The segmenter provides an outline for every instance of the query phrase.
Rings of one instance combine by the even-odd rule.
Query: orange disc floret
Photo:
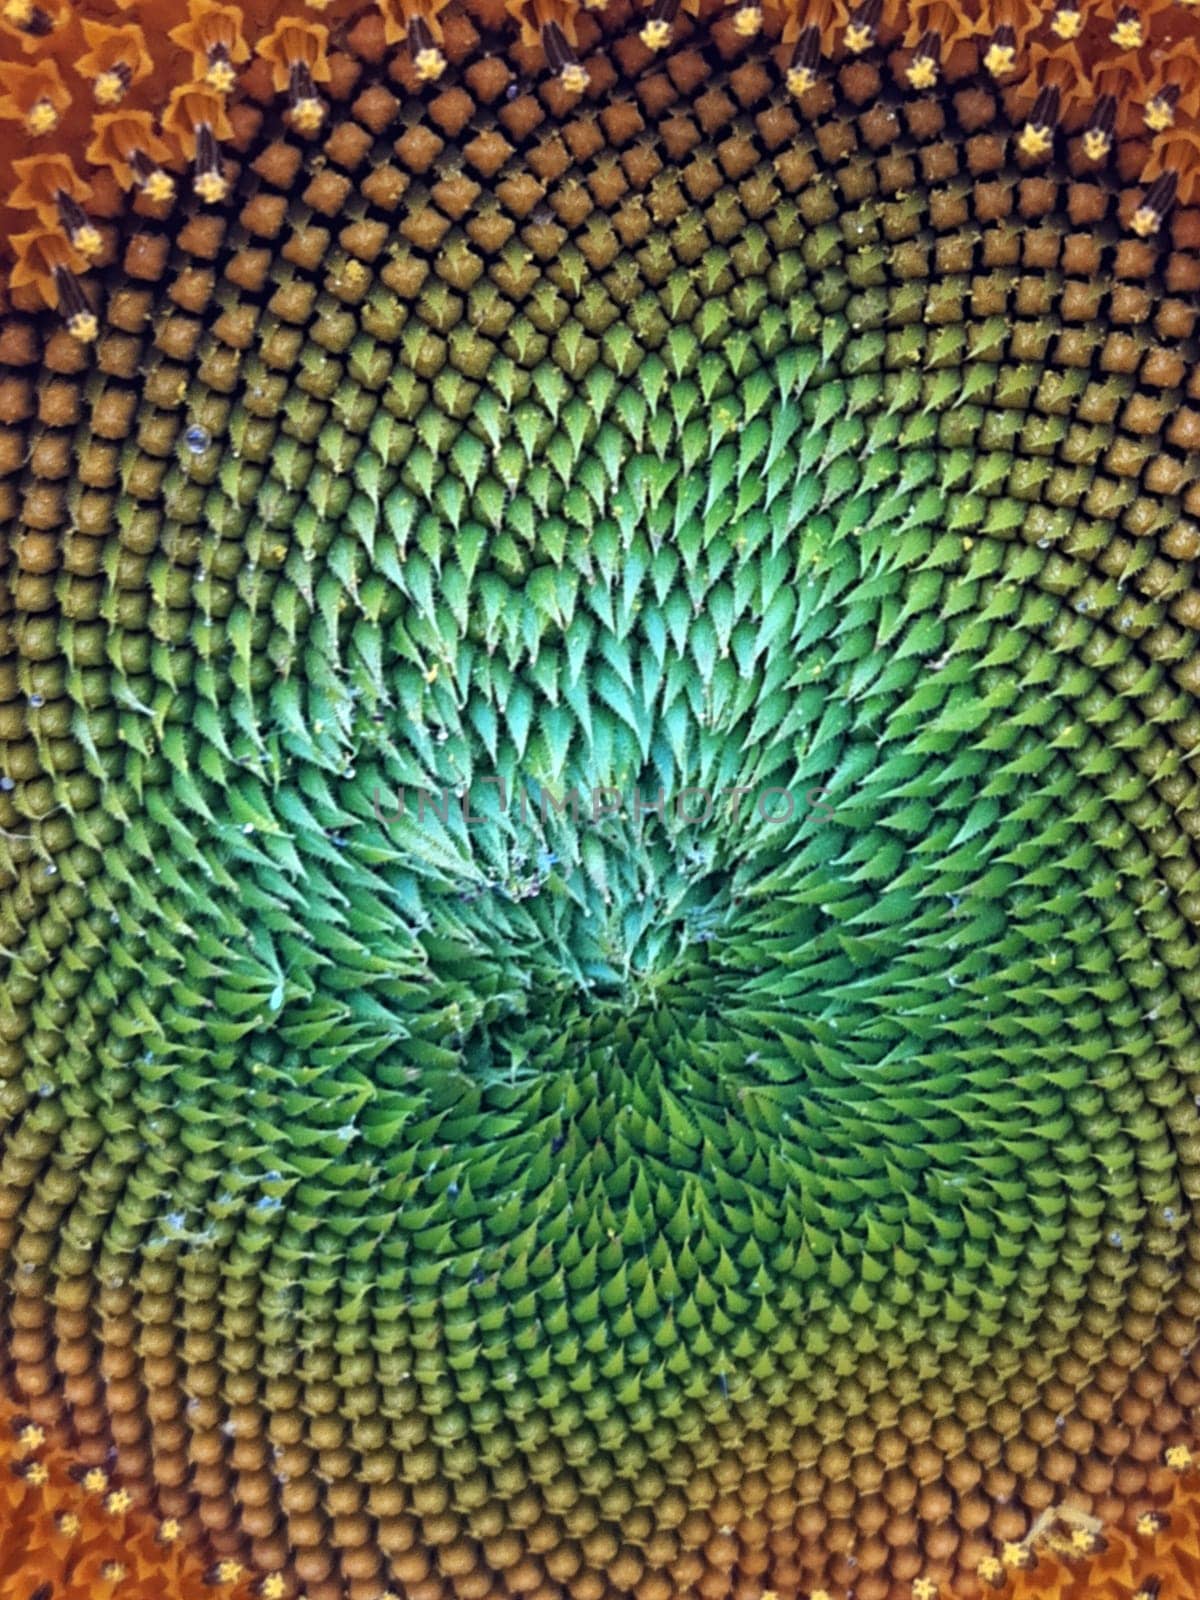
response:
[[[647,49],[656,52],[666,48],[671,43],[674,21],[681,12],[697,17],[700,10],[700,0],[653,0],[647,19],[639,33],[640,40]]]
[[[995,0],[994,4],[983,10],[977,31],[985,36],[988,42],[983,58],[983,66],[990,75],[998,79],[1017,71],[1020,57],[1030,36],[1044,22],[1044,11],[1035,0]]]
[[[1047,39],[1034,39],[1029,48],[1029,69],[1023,86],[1026,103],[1035,101],[1048,90],[1057,90],[1060,100],[1055,112],[1065,115],[1067,109],[1090,104],[1096,99],[1097,87],[1088,76],[1077,44],[1073,38],[1062,39],[1055,35]]]
[[[878,42],[879,30],[883,17],[883,0],[862,0],[862,4],[856,7],[849,18],[843,38],[844,47],[852,55],[863,54]]]
[[[1195,124],[1200,118],[1200,56],[1195,38],[1179,42],[1163,53],[1152,76],[1147,84],[1143,110],[1143,118],[1146,128],[1153,133],[1165,132],[1181,119],[1188,124]]]
[[[171,157],[170,149],[155,131],[152,116],[148,111],[124,110],[97,116],[93,122],[94,136],[86,152],[86,159],[94,165],[111,171],[122,189],[139,188],[150,200],[161,203],[170,201],[175,194],[174,180],[161,165]]]
[[[786,79],[787,87],[790,93],[798,98],[809,91],[816,84],[822,53],[820,28],[814,25],[804,29],[798,38]]]
[[[1136,6],[1127,0],[1101,0],[1095,12],[1104,19],[1107,40],[1119,53],[1136,52],[1148,42],[1155,18],[1161,14],[1174,10],[1174,0],[1137,0]]]
[[[1118,107],[1115,97],[1104,93],[1097,98],[1083,134],[1082,143],[1084,153],[1087,159],[1094,162],[1105,160],[1113,148]]]
[[[44,47],[44,41],[67,22],[71,13],[70,0],[0,0],[0,31],[19,40],[24,51],[31,52]]]
[[[841,0],[783,0],[778,8],[782,15],[781,42],[785,44],[796,44],[803,35],[816,31],[821,54],[832,54],[839,30],[843,28],[848,18],[848,10]]]
[[[441,15],[449,0],[377,0],[383,18],[385,42],[389,45],[406,43],[419,78],[423,81],[435,81],[445,70],[446,60],[441,47],[444,42]]]
[[[56,229],[40,227],[14,237],[11,242],[15,257],[10,280],[13,289],[29,288],[34,289],[45,304],[60,311],[71,334],[80,341],[89,342],[96,338],[99,330],[98,319],[85,298],[79,283],[79,276],[86,267],[86,261]]]
[[[257,43],[256,52],[271,65],[274,87],[279,92],[286,91],[288,98],[288,117],[294,127],[302,133],[314,133],[324,119],[325,105],[316,92],[315,83],[329,81],[330,70],[327,58],[328,31],[323,25],[284,17],[277,22],[271,33]]]
[[[27,67],[11,62],[4,63],[2,81],[6,92],[0,95],[0,120],[21,122],[30,135],[41,137],[53,131],[70,105],[72,97],[55,62],[47,58]]]
[[[207,203],[218,203],[227,195],[229,186],[220,165],[219,141],[233,136],[223,97],[204,84],[191,84],[175,88],[161,119],[164,131],[174,136],[184,156],[193,162],[194,172],[193,186],[198,198]]]
[[[981,27],[968,13],[967,8],[950,0],[911,0],[908,10],[909,22],[902,41],[906,48],[913,48],[927,35],[932,33],[939,36],[947,50],[960,40],[972,38]]]
[[[506,9],[520,24],[522,43],[530,47],[541,45],[548,66],[568,91],[580,93],[588,86],[589,76],[577,57],[578,38],[576,30],[577,8],[567,0],[506,0]]]
[[[193,73],[197,81],[222,94],[230,93],[236,82],[236,68],[250,59],[250,51],[245,39],[243,14],[239,8],[220,4],[212,0],[190,0],[188,21],[170,30],[169,39],[191,54]]]
[[[83,18],[81,24],[88,50],[73,63],[81,77],[91,81],[96,103],[107,108],[118,104],[133,85],[149,75],[154,65],[146,46],[145,35],[140,27],[132,23],[113,26]]]
[[[35,155],[13,162],[13,171],[17,182],[7,201],[15,209],[32,211],[43,226],[61,228],[79,255],[91,260],[100,254],[103,242],[99,231],[83,210],[83,203],[91,198],[93,188],[78,175],[71,159],[61,152]]]
[[[1145,237],[1157,232],[1177,196],[1183,205],[1194,205],[1200,192],[1200,130],[1176,128],[1157,138],[1142,173],[1142,180],[1149,188],[1132,220],[1134,229]]]

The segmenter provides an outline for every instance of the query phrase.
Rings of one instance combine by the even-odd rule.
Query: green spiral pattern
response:
[[[109,1438],[141,1490],[312,1595],[547,1593],[659,1600],[721,1574],[889,1597],[919,1571],[961,1577],[1088,1469],[1099,1504],[1130,1442],[1109,1419],[1129,1393],[1161,1402],[1155,1451],[1175,1430],[1197,1315],[1198,716],[1195,415],[1187,409],[1194,256],[1121,236],[1115,189],[1017,169],[972,96],[902,103],[829,88],[802,119],[766,59],[712,74],[683,108],[660,92],[547,133],[523,99],[478,100],[453,134],[363,80],[319,155],[279,137],[248,150],[240,221],[133,238],[94,372],[76,375],[53,342],[15,423],[19,527],[3,735],[3,1160],[6,1296],[19,1387],[47,1393],[80,1340],[94,1359],[70,1371],[82,1434]],[[711,817],[688,823],[675,804],[689,788],[713,797]],[[57,577],[40,570],[47,529],[63,528]]]

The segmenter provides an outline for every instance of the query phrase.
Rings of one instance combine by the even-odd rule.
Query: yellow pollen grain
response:
[[[814,87],[817,77],[809,67],[794,67],[788,71],[786,82],[789,93],[798,98]]]
[[[1102,130],[1094,129],[1085,133],[1082,140],[1084,152],[1089,160],[1098,161],[1104,158],[1111,146],[1110,136]]]
[[[423,82],[432,82],[440,78],[446,69],[446,60],[439,48],[427,47],[417,53],[414,64],[418,79]]]
[[[204,172],[196,178],[194,188],[197,195],[204,203],[217,204],[226,197],[228,190],[228,183],[222,175],[216,172]]]
[[[168,203],[174,198],[175,190],[175,183],[172,177],[160,169],[156,169],[146,180],[143,186],[143,192],[150,201],[157,203]]]
[[[236,84],[236,74],[231,63],[224,60],[217,60],[210,64],[205,74],[204,82],[219,94],[229,94]]]
[[[860,24],[852,24],[846,29],[845,40],[846,49],[855,54],[863,53],[871,47],[874,41],[873,32],[870,28]]]
[[[1139,19],[1134,18],[1120,22],[1114,28],[1110,36],[1113,43],[1123,50],[1134,50],[1140,48],[1143,42],[1143,33],[1141,24]]]
[[[1067,41],[1077,38],[1082,30],[1082,17],[1080,12],[1073,10],[1062,10],[1054,13],[1051,22],[1051,28],[1058,38]]]
[[[761,9],[756,6],[743,6],[737,12],[734,19],[734,30],[740,37],[747,38],[755,37],[762,30],[763,16]]]
[[[1131,221],[1131,226],[1134,232],[1143,238],[1151,236],[1158,231],[1161,226],[1162,218],[1152,207],[1142,206],[1135,212]]]
[[[103,248],[103,242],[99,229],[89,224],[77,230],[73,237],[72,241],[76,247],[85,257],[93,258],[99,255]]]
[[[100,73],[94,81],[93,90],[96,101],[100,106],[115,106],[124,98],[125,84],[119,72],[111,70]]]
[[[1049,129],[1027,123],[1018,139],[1018,147],[1021,153],[1029,157],[1042,157],[1048,154],[1053,146],[1053,136]]]
[[[57,1523],[60,1532],[69,1537],[77,1536],[81,1529],[81,1520],[74,1512],[64,1512],[59,1517]]]
[[[905,73],[911,88],[922,90],[932,88],[938,81],[938,65],[930,56],[921,56],[912,62]]]
[[[294,128],[303,133],[316,133],[325,118],[325,104],[318,97],[310,96],[297,100],[291,111],[290,119]]]
[[[1011,46],[991,44],[984,58],[984,67],[993,77],[999,77],[1013,71],[1015,67],[1015,49]]]
[[[639,37],[646,48],[652,51],[658,51],[667,47],[671,38],[671,25],[663,19],[656,19],[647,23],[641,31]]]
[[[1173,126],[1175,120],[1174,113],[1169,103],[1160,97],[1155,97],[1145,107],[1144,120],[1147,128],[1155,132],[1160,132]]]
[[[26,116],[25,123],[28,132],[35,136],[42,136],[55,130],[60,122],[59,114],[48,99],[42,98],[35,102]]]

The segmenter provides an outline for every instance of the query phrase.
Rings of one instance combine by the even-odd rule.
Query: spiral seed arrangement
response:
[[[122,16],[8,0],[11,282],[0,332],[0,458],[7,559],[0,711],[3,1351],[0,1577],[18,1599],[225,1594],[280,1600],[928,1599],[1014,1593],[1170,1599],[1196,1593],[1200,1126],[1198,403],[1193,27],[1185,9],[729,8],[339,11],[136,8]],[[767,788],[826,797],[781,819],[752,799]],[[708,821],[682,822],[671,801],[690,787],[715,797]],[[599,818],[569,803],[604,786],[624,802]]]

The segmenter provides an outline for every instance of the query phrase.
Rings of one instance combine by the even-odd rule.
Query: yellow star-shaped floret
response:
[[[35,102],[26,116],[25,125],[28,132],[35,136],[42,136],[51,132],[57,127],[60,119],[57,111],[49,99],[43,98]]]
[[[991,76],[1000,77],[1012,72],[1015,68],[1016,51],[1013,46],[992,43],[984,57],[984,67]]]
[[[938,63],[927,54],[915,58],[906,70],[906,77],[911,87],[919,91],[934,87],[938,80],[939,72]]]
[[[174,179],[162,169],[156,169],[146,180],[142,187],[143,192],[150,201],[157,203],[165,203],[174,199],[175,189]]]
[[[217,204],[225,198],[228,191],[228,183],[221,173],[213,171],[200,174],[194,182],[194,190],[200,200],[209,204]]]
[[[437,47],[426,47],[418,52],[414,60],[414,65],[417,76],[421,82],[433,82],[440,78],[446,69],[446,58]]]
[[[1082,30],[1082,14],[1077,10],[1065,8],[1055,12],[1051,19],[1051,29],[1060,40],[1069,41],[1078,37]]]

